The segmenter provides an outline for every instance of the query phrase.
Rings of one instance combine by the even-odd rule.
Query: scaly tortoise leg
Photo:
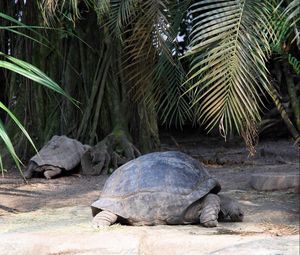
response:
[[[54,177],[55,176],[59,175],[62,171],[62,169],[58,167],[50,166],[48,166],[45,168],[44,175],[47,178],[45,179],[50,179]]]
[[[108,211],[101,211],[94,217],[92,223],[95,228],[97,228],[106,227],[111,225],[115,223],[118,217],[117,215]]]
[[[30,161],[27,167],[27,168],[24,173],[24,177],[27,179],[28,179],[32,178],[34,171],[35,173],[35,167],[36,169],[37,165],[35,162],[31,161]]]
[[[209,194],[205,196],[203,201],[202,204],[202,208],[200,216],[200,223],[204,225],[206,227],[216,227],[218,223],[218,216],[220,209],[220,199],[218,195],[213,194]]]

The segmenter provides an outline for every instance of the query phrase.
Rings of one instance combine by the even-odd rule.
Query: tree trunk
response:
[[[284,62],[283,67],[283,71],[285,75],[285,78],[287,86],[288,94],[290,99],[291,105],[295,119],[297,130],[298,128],[298,132],[300,132],[300,103],[298,98],[297,97],[296,87],[294,81],[292,74],[290,71],[288,62]]]
[[[280,114],[290,133],[294,139],[296,144],[300,145],[300,135],[298,131],[293,124],[288,115],[284,107],[281,102],[280,98],[277,91],[276,90],[273,86],[270,86],[270,94],[276,106],[276,107]]]

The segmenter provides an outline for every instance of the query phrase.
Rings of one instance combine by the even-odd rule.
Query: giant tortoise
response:
[[[237,201],[223,195],[218,194],[221,188],[217,180],[211,177],[201,163],[189,156],[183,153],[174,151],[156,152],[147,154],[130,161],[116,170],[107,180],[101,194],[100,198],[92,204],[93,224],[96,227],[100,227],[109,226],[117,222],[133,225],[185,224],[193,224],[200,223],[206,227],[215,227],[218,223],[218,219],[224,219],[234,221],[242,221],[244,214]]]
[[[80,164],[81,157],[91,146],[81,144],[79,141],[75,140],[63,135],[59,136],[56,135],[51,138],[36,155],[31,158],[26,170],[24,174],[25,178],[30,178],[36,173],[42,173],[48,180],[58,175],[63,171],[68,171],[73,169]]]

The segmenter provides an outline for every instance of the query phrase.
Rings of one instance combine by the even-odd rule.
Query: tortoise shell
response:
[[[46,165],[48,165],[61,168],[65,170],[70,170],[77,166],[80,162],[81,158],[84,153],[89,147],[89,146],[81,144],[80,142],[74,139],[69,138],[66,136],[59,136],[55,135],[43,147],[39,152],[39,153],[32,157],[29,161],[36,163],[40,167]],[[38,167],[34,170],[44,169]]]

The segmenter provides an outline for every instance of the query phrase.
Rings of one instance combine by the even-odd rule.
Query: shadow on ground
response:
[[[255,158],[248,158],[248,153],[241,142],[234,142],[228,145],[220,141],[211,142],[202,137],[176,137],[165,135],[163,139],[163,150],[181,150],[205,162],[211,174],[218,179],[223,187],[222,191],[240,200],[246,214],[244,223],[222,223],[215,229],[206,229],[197,225],[191,226],[170,226],[134,227],[117,225],[109,229],[97,231],[91,227],[91,214],[89,205],[98,198],[107,176],[83,176],[77,175],[61,177],[51,180],[36,178],[25,184],[16,172],[10,171],[4,178],[0,179],[0,254],[178,254],[199,254],[199,250],[204,254],[299,254],[299,195],[292,190],[281,190],[265,192],[252,189],[249,183],[251,174],[256,173],[276,172],[281,173],[299,173],[299,151],[288,140],[261,142],[257,149],[257,154]]]

